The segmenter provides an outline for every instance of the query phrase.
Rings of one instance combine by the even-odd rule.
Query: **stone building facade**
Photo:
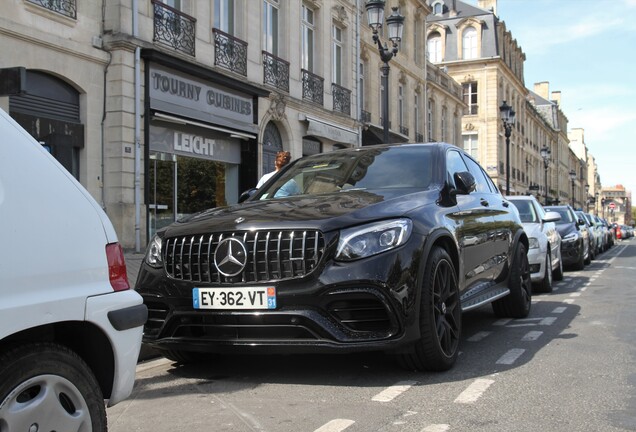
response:
[[[6,84],[0,93],[0,105],[42,142],[102,205],[113,222],[124,247],[141,251],[154,231],[182,216],[207,208],[236,203],[240,192],[254,186],[261,175],[272,170],[276,150],[288,150],[294,157],[375,143],[382,123],[380,117],[380,60],[367,25],[363,0],[213,0],[205,3],[193,0],[58,0],[7,0],[0,22],[0,75]],[[459,85],[425,58],[425,27],[430,10],[426,0],[387,1],[387,16],[395,6],[406,17],[404,38],[397,56],[391,62],[390,89],[391,140],[409,142],[436,139],[458,144],[461,113],[464,108]]]

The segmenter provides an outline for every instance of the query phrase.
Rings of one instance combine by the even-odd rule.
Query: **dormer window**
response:
[[[437,1],[432,4],[433,14],[437,16],[441,16],[443,13],[444,3],[441,1]]]

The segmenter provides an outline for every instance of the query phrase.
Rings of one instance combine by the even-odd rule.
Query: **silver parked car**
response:
[[[517,207],[523,227],[529,239],[528,259],[530,266],[531,278],[536,290],[543,292],[552,292],[552,280],[563,280],[563,264],[561,256],[561,237],[554,223],[562,219],[559,213],[550,211],[546,212],[533,196],[510,196],[506,198]]]

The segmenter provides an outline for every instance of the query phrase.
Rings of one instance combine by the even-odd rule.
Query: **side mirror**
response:
[[[456,193],[466,195],[476,190],[476,181],[473,175],[467,171],[462,172],[456,172],[454,175],[454,179],[456,186]]]
[[[548,211],[542,220],[544,222],[556,222],[561,220],[561,216],[558,212],[554,212]]]
[[[238,203],[241,203],[245,201],[255,194],[256,193],[258,189],[256,188],[252,188],[248,190],[243,192],[240,196],[238,200]]]

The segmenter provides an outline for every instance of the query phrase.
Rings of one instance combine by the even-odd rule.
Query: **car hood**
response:
[[[399,190],[384,190],[380,193],[366,190],[349,190],[351,191],[314,196],[299,196],[259,201],[249,201],[231,206],[210,209],[187,217],[170,225],[164,231],[164,236],[169,237],[202,233],[239,230],[276,229],[316,229],[326,232],[375,220],[404,216],[413,210],[427,204],[435,203],[439,197],[439,190],[420,191],[406,194]]]
[[[540,237],[542,232],[540,223],[522,223],[525,232],[528,237],[533,237],[538,238]]]
[[[568,234],[572,232],[577,232],[577,231],[574,224],[572,223],[567,223],[565,224],[557,224],[556,226],[557,230],[561,236],[561,237],[565,237]]]

